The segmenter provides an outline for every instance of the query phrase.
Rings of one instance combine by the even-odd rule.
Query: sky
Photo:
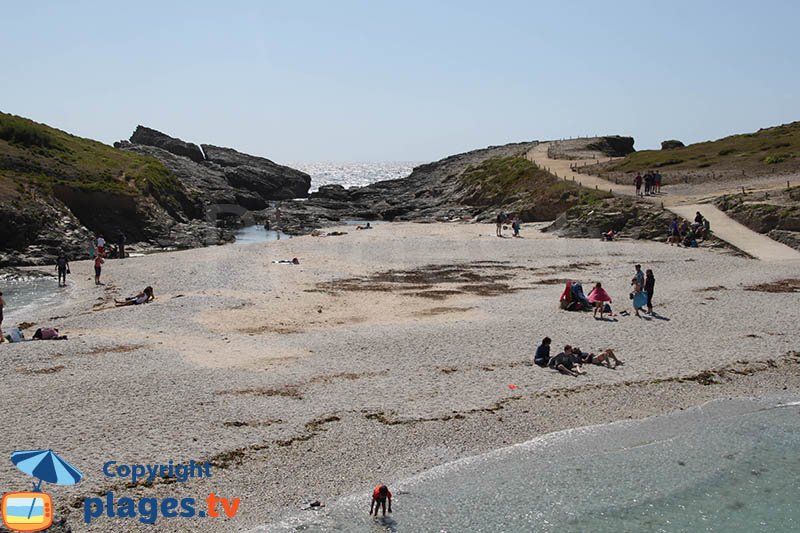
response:
[[[512,142],[611,134],[634,136],[637,150],[658,148],[662,140],[675,138],[687,143],[714,139],[800,119],[800,38],[800,1],[587,1],[357,0],[106,2],[73,0],[24,2],[0,0],[0,111],[27,117],[69,132],[108,143],[128,138],[139,123],[191,142],[226,146],[279,161],[430,161],[476,148]]]

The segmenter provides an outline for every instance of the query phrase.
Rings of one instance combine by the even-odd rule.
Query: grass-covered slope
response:
[[[526,220],[552,220],[562,212],[576,205],[589,205],[609,197],[610,193],[582,188],[573,182],[560,180],[524,157],[500,157],[488,159],[477,165],[467,168],[459,178],[465,186],[463,200],[466,204],[486,206],[503,206],[507,209],[518,213]]]
[[[638,151],[612,164],[603,166],[603,170],[609,172],[634,172],[654,168],[671,171],[703,169],[707,171],[744,171],[751,175],[757,175],[773,173],[794,172],[800,170],[800,121],[779,126],[766,128],[753,133],[734,135],[717,140],[693,144],[682,148]]]
[[[154,158],[118,150],[99,142],[74,136],[54,128],[20,117],[0,112],[0,181],[13,190],[20,190],[20,186],[35,185],[51,191],[56,184],[87,191],[94,191],[137,195],[142,193],[162,196],[182,192],[182,185],[169,171],[166,167]]]

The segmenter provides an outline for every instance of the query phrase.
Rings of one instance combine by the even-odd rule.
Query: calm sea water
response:
[[[32,312],[55,302],[67,292],[67,288],[59,288],[56,277],[20,273],[19,271],[12,270],[7,272],[0,272],[0,290],[6,303],[4,310],[4,330],[9,327],[14,326],[19,322],[30,320]]]
[[[445,465],[415,477],[389,484],[394,493],[394,514],[382,520],[368,517],[369,492],[331,502],[319,511],[306,511],[255,531],[313,531],[516,532],[779,532],[800,531],[800,402],[797,397],[713,402],[700,407],[650,419],[577,429],[551,434],[529,442]]]
[[[338,184],[347,188],[355,186],[363,186],[374,182],[407,177],[420,162],[291,162],[286,165],[308,173],[311,177],[311,191],[316,191],[321,185]]]

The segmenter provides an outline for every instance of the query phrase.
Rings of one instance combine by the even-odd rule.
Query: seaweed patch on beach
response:
[[[745,290],[772,293],[787,293],[800,292],[800,279],[786,279],[778,281],[758,284],[745,287]]]
[[[217,391],[217,394],[222,395],[255,396],[280,397],[286,397],[299,400],[303,398],[299,391],[297,386],[290,385],[278,388],[251,388]]]
[[[502,282],[512,280],[518,271],[529,270],[525,267],[509,265],[502,262],[480,261],[479,262],[435,265],[429,265],[411,270],[388,270],[361,277],[349,278],[317,284],[316,288],[307,291],[334,294],[339,292],[360,291],[398,292],[410,296],[440,300],[461,294],[472,294],[482,296],[495,296],[515,292],[521,289]]]
[[[65,368],[63,365],[56,365],[58,366],[40,368],[36,369],[22,368],[17,368],[15,372],[26,375],[40,375],[53,374],[59,372]]]

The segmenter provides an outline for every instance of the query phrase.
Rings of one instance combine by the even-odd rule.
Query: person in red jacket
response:
[[[388,500],[388,512],[392,514],[392,508],[391,506],[392,494],[386,485],[382,484],[377,485],[373,491],[370,509],[370,516],[373,512],[373,506],[375,516],[378,516],[378,511],[381,506],[382,508],[384,517],[386,515],[387,505],[387,498]]]

